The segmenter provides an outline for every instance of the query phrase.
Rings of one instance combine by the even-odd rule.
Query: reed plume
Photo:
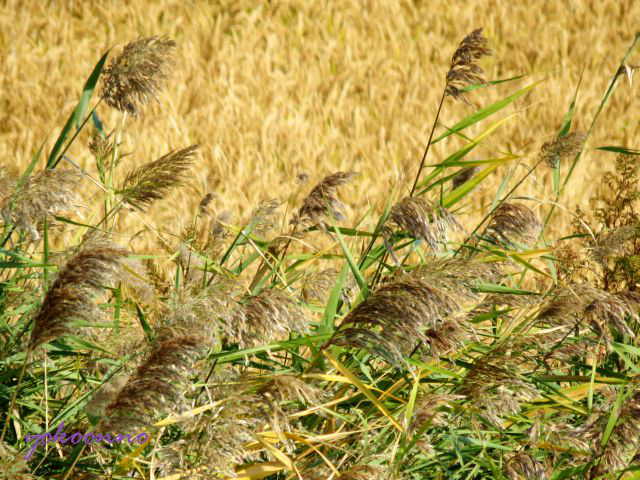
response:
[[[448,212],[446,208],[438,204],[433,205],[422,197],[406,197],[391,208],[388,219],[389,223],[394,224],[401,230],[406,231],[415,238],[425,241],[435,252],[441,249],[440,245],[445,244],[448,240],[448,230],[451,228],[459,228],[460,226],[452,215]],[[385,228],[385,235],[389,237],[392,233],[388,224]]]
[[[551,168],[555,168],[561,160],[572,159],[582,151],[584,143],[587,137],[584,132],[573,132],[563,136],[559,137],[553,141],[545,142],[541,148],[540,159],[546,163]]]
[[[337,188],[345,184],[358,174],[357,172],[337,172],[326,177],[319,183],[315,186],[303,201],[302,205],[297,214],[292,220],[293,224],[304,223],[308,223],[326,232],[329,225],[325,220],[329,218],[328,213],[335,219],[341,221],[346,219],[342,212],[344,205],[336,198]]]
[[[530,243],[534,242],[537,238],[542,227],[534,212],[525,205],[520,203],[503,203],[493,212],[489,224],[486,229],[485,236],[490,240],[496,243],[505,245],[510,247],[519,242]]]
[[[339,272],[331,268],[311,273],[305,280],[301,289],[301,295],[304,300],[308,302],[326,305],[334,286],[339,276]],[[341,301],[349,304],[353,299],[358,290],[353,275],[349,274],[344,283],[340,297]]]
[[[34,349],[40,345],[73,331],[72,320],[83,320],[91,322],[100,317],[100,311],[93,302],[94,295],[115,280],[121,272],[121,263],[123,258],[128,252],[124,249],[109,242],[101,236],[90,236],[84,240],[77,252],[73,255],[62,269],[47,293],[35,319],[30,341],[30,349]]]
[[[510,480],[518,480],[522,479],[531,480],[546,480],[551,478],[545,465],[530,454],[525,452],[520,452],[508,457],[508,458],[505,464],[505,472],[509,479]]]
[[[173,51],[176,45],[174,41],[163,37],[152,36],[141,38],[127,44],[120,55],[113,59],[103,73],[102,99],[111,107],[123,112],[127,112],[135,116],[140,113],[140,108],[153,98],[157,99],[159,93],[165,84],[173,64]]]
[[[75,210],[79,199],[75,190],[81,175],[76,170],[44,170],[22,181],[15,182],[16,188],[12,194],[6,197],[0,206],[0,212],[5,224],[11,223],[19,229],[28,233],[32,241],[39,241],[41,226],[46,217],[50,222],[54,215],[61,212]],[[7,186],[11,183],[7,181]]]
[[[467,167],[459,170],[451,180],[452,186],[454,190],[462,185],[468,181],[476,175],[481,168],[478,166],[474,166],[472,167]]]
[[[292,297],[283,291],[274,289],[267,289],[249,299],[236,310],[233,324],[234,336],[242,348],[259,345],[287,337],[291,331],[301,334],[309,330],[303,312]]]
[[[188,387],[188,378],[195,361],[203,349],[203,338],[198,335],[183,335],[161,342],[154,347],[147,358],[129,378],[124,386],[111,402],[105,407],[104,416],[96,430],[107,433],[112,432],[132,432],[139,428],[151,428],[154,422],[162,415],[180,411],[185,407],[184,394]]]
[[[350,345],[357,348],[365,348],[374,354],[383,353],[383,357],[397,366],[401,354],[406,355],[414,349],[417,342],[431,348],[433,353],[444,351],[463,340],[465,333],[461,317],[464,301],[475,297],[472,287],[476,281],[495,276],[494,267],[487,263],[471,262],[461,259],[436,260],[407,274],[395,278],[390,282],[382,285],[348,313],[341,326],[346,327],[337,331],[330,343],[345,346]],[[444,339],[447,334],[455,336]]]
[[[638,313],[640,309],[640,296],[632,292],[611,293],[599,289],[588,284],[575,284],[557,288],[550,297],[542,306],[537,316],[538,323],[554,326],[562,326],[579,331],[586,327],[596,334],[598,338],[603,338],[608,345],[613,339],[613,331],[631,338],[635,338],[634,330],[629,326],[628,318],[637,324],[640,319]]]
[[[155,161],[146,164],[130,172],[116,192],[122,196],[124,201],[141,210],[149,206],[153,201],[162,199],[168,189],[181,185],[193,161],[198,149],[198,145],[192,145],[183,149],[171,151]]]
[[[457,99],[461,98],[466,101],[462,95],[464,87],[474,84],[482,83],[486,83],[483,70],[476,62],[484,56],[488,56],[492,55],[492,51],[487,47],[488,42],[482,33],[482,27],[473,31],[465,37],[452,57],[451,61],[451,65],[446,77],[446,95],[451,96]]]

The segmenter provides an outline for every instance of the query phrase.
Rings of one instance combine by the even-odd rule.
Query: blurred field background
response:
[[[232,211],[232,223],[240,223],[261,199],[276,198],[286,201],[291,191],[302,187],[303,194],[322,177],[337,170],[363,172],[343,198],[355,219],[370,208],[380,211],[397,185],[397,196],[407,194],[431,126],[451,56],[461,39],[474,28],[482,26],[496,55],[485,66],[489,80],[527,74],[524,79],[480,90],[468,96],[476,106],[484,106],[538,79],[546,79],[529,94],[498,114],[498,119],[516,111],[520,114],[502,127],[471,158],[492,158],[507,150],[524,155],[521,164],[533,165],[541,144],[556,135],[584,67],[573,130],[586,130],[616,67],[638,28],[640,3],[632,0],[507,2],[503,1],[282,1],[264,2],[236,1],[204,2],[164,1],[44,2],[33,0],[2,1],[0,12],[0,157],[14,174],[22,171],[45,138],[49,148],[76,103],[84,82],[101,54],[109,48],[146,35],[167,35],[178,42],[176,72],[157,103],[147,107],[139,118],[128,118],[122,149],[131,168],[154,159],[171,149],[199,142],[203,153],[190,185],[153,207],[145,217],[174,233],[207,191],[217,194],[214,209]],[[572,210],[577,205],[586,206],[601,173],[612,168],[615,155],[591,149],[603,145],[623,145],[637,149],[637,86],[623,82],[588,141],[587,150],[561,203]],[[550,173],[543,164],[518,192],[539,199],[538,213],[549,207],[541,202],[553,199]],[[461,214],[485,212],[507,167],[501,167]],[[447,98],[441,119],[448,126],[472,112],[472,107]],[[90,172],[95,171],[87,147],[89,136],[85,131],[69,155]],[[462,140],[451,137],[433,147],[428,163],[436,163],[461,146]],[[105,106],[98,110],[108,132],[116,126],[118,116]],[[567,233],[569,215],[561,210],[554,221],[555,232]],[[133,216],[121,223],[129,236],[142,228]],[[309,174],[309,184],[296,187],[297,174]],[[91,183],[85,180],[85,198],[91,199]],[[512,165],[515,177],[526,169]],[[482,125],[465,133],[478,134]]]

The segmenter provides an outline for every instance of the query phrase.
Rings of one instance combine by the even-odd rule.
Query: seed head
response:
[[[400,229],[410,233],[414,238],[423,240],[435,251],[440,251],[440,245],[448,241],[447,229],[460,227],[452,215],[448,212],[446,208],[440,205],[433,205],[425,199],[421,197],[407,197],[402,200],[393,206],[389,214],[389,221],[394,224]],[[388,237],[391,233],[391,230],[387,227],[385,230]]]
[[[452,96],[457,99],[460,98],[464,101],[467,101],[462,95],[462,89],[467,86],[479,83],[486,83],[483,70],[476,63],[481,57],[492,55],[492,51],[487,46],[488,42],[482,33],[482,27],[475,30],[465,37],[452,57],[450,69],[447,74],[446,81],[446,95]]]
[[[71,321],[77,319],[89,321],[94,321],[100,316],[100,312],[92,301],[95,294],[113,281],[120,274],[122,258],[127,255],[127,250],[107,242],[103,237],[88,237],[83,243],[77,252],[73,255],[62,269],[47,293],[34,322],[30,343],[31,349],[62,335],[72,333]]]
[[[472,166],[474,167],[469,167],[459,170],[452,179],[452,187],[454,190],[465,183],[476,175],[476,173],[480,170],[480,166]]]
[[[117,192],[122,195],[124,200],[135,207],[142,210],[156,200],[163,198],[164,194],[171,188],[181,185],[192,163],[198,149],[197,144],[181,149],[172,151],[155,161],[148,163],[129,173]]]
[[[0,207],[1,214],[4,222],[13,224],[19,229],[28,233],[33,241],[38,241],[40,237],[41,224],[46,216],[50,221],[52,216],[65,211],[75,210],[79,200],[75,190],[80,177],[79,173],[74,170],[44,170],[30,177],[22,182],[17,182],[17,186],[13,194],[5,198]]]
[[[493,213],[489,224],[486,230],[487,237],[494,242],[511,246],[518,242],[530,243],[536,240],[542,226],[539,222],[534,212],[525,205],[520,203],[502,203]]]
[[[540,154],[540,158],[551,168],[555,168],[561,160],[574,158],[582,149],[586,138],[586,134],[582,132],[574,132],[564,136],[560,137],[552,141],[543,144]]]
[[[346,219],[341,211],[345,206],[336,198],[337,188],[349,182],[355,176],[359,174],[355,172],[337,172],[326,177],[312,189],[308,196],[305,198],[298,213],[292,221],[294,223],[300,223],[307,222],[326,232],[328,225],[325,220],[328,218],[327,209],[336,220],[342,220]]]
[[[127,112],[135,116],[139,113],[139,109],[152,98],[156,98],[166,82],[173,63],[173,51],[176,45],[174,41],[166,38],[153,36],[139,39],[126,45],[122,53],[111,61],[110,65],[103,71],[103,84],[102,97],[108,105],[122,112]]]
[[[308,329],[304,314],[293,298],[283,291],[274,289],[267,289],[250,298],[236,310],[232,327],[235,331],[235,337],[242,348],[259,345],[289,336],[289,332],[305,333]]]
[[[105,416],[102,421],[99,431],[108,432],[132,432],[139,428],[149,428],[160,415],[181,411],[185,408],[184,399],[189,374],[195,360],[202,350],[204,343],[202,337],[195,335],[177,337],[163,342],[154,347],[147,359],[141,364],[117,395],[105,409]]]

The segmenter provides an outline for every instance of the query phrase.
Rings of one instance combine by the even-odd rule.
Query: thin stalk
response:
[[[71,138],[63,150],[59,155],[53,164],[52,163],[51,169],[54,169],[61,160],[84,127],[93,114],[101,103],[103,99],[102,96],[96,104],[84,119],[80,126],[76,130]]]
[[[446,96],[446,87],[443,91],[439,104],[437,112],[431,131],[417,174],[410,192],[410,198],[414,195],[416,188],[428,154],[435,130],[438,123],[439,116]]]
[[[8,428],[12,412],[14,408],[17,397],[18,392],[24,376],[29,358],[32,351],[31,345],[27,350],[25,357],[18,379],[15,389],[10,402],[6,417],[0,437],[0,445],[2,445],[4,439]]]

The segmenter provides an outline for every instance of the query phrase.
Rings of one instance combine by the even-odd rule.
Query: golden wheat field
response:
[[[484,106],[536,80],[544,80],[528,94],[500,113],[498,119],[516,113],[477,149],[473,158],[493,158],[509,150],[523,156],[509,167],[515,176],[535,159],[541,144],[556,134],[584,68],[573,129],[586,129],[621,57],[632,40],[640,13],[640,3],[632,0],[511,2],[505,1],[352,1],[88,2],[3,1],[0,14],[0,156],[15,173],[22,170],[45,139],[49,149],[80,94],[84,82],[100,55],[111,47],[121,48],[126,42],[147,35],[167,35],[177,41],[175,73],[158,99],[136,118],[128,117],[122,146],[128,165],[139,166],[170,149],[193,143],[202,145],[202,154],[189,185],[149,212],[147,221],[173,230],[206,192],[216,193],[215,209],[232,211],[232,223],[240,222],[261,199],[286,199],[297,188],[295,180],[299,173],[308,173],[311,183],[336,170],[363,172],[346,193],[345,201],[355,214],[381,209],[392,195],[406,194],[416,170],[435,113],[450,57],[462,37],[471,29],[482,26],[496,55],[483,65],[490,80],[526,74],[523,79],[470,94],[474,107]],[[599,174],[612,167],[613,155],[592,150],[596,146],[613,144],[634,147],[638,130],[635,88],[625,82],[591,135],[581,165],[560,202],[569,209],[586,204]],[[517,192],[536,196],[542,210],[552,198],[549,172],[541,167]],[[482,188],[478,203],[465,206],[465,212],[485,211],[507,167],[502,167]],[[473,111],[473,107],[447,98],[441,118],[442,126],[449,126]],[[436,163],[461,146],[462,140],[451,137],[433,147],[429,163]],[[69,154],[91,174],[93,165],[87,149],[88,132]],[[108,132],[115,128],[118,117],[104,105],[97,110]],[[130,235],[142,228],[134,216],[123,221]],[[555,225],[558,229],[569,217],[563,210]],[[465,133],[479,134],[484,125]],[[90,198],[91,182],[84,182]]]

